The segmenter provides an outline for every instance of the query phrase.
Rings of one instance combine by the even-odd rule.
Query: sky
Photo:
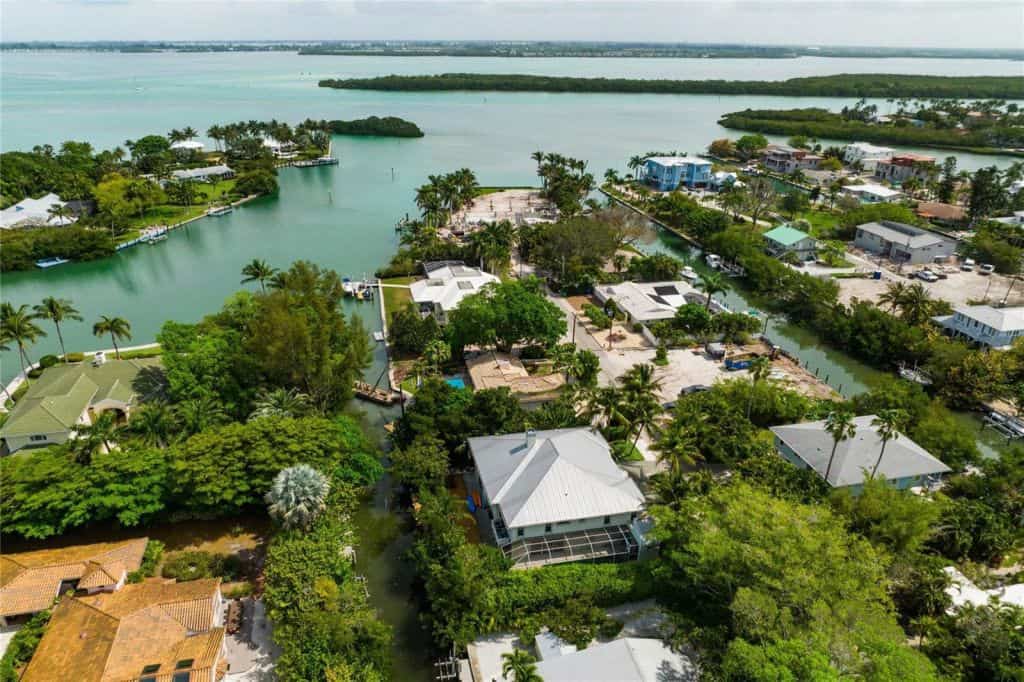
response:
[[[579,40],[780,44],[992,48],[1024,48],[1024,0],[776,0],[772,1],[732,0],[619,1],[509,0],[75,0],[0,0],[0,38],[4,41],[57,40],[327,40],[378,39]]]

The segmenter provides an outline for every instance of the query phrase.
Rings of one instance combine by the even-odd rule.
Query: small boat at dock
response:
[[[209,209],[206,214],[209,216],[221,216],[226,215],[232,212],[234,208],[230,205],[226,205],[228,206],[223,206]]]
[[[705,258],[707,265],[713,269],[718,269],[722,264],[722,260],[720,256],[716,254],[707,254]]]
[[[689,281],[695,281],[698,277],[698,273],[690,266],[686,266],[682,269],[681,274],[682,278]]]
[[[64,264],[70,262],[70,259],[68,259],[57,257],[52,257],[38,260],[34,264],[39,268],[44,269]]]
[[[152,236],[146,240],[146,243],[150,245],[154,245],[167,240],[168,236],[165,232],[157,235]]]

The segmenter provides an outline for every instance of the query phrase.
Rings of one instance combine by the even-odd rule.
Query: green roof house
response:
[[[814,260],[816,256],[816,242],[811,236],[804,232],[788,225],[781,225],[763,234],[768,253],[776,257],[781,257],[788,253],[793,253],[802,261]]]
[[[76,427],[91,424],[96,415],[108,410],[117,410],[126,420],[138,400],[137,378],[145,368],[160,367],[160,359],[110,360],[98,363],[83,363],[55,366],[46,370],[17,402],[0,431],[0,438],[7,453],[12,453],[27,447],[42,447],[68,441]]]

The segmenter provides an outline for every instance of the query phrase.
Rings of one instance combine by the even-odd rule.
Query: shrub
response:
[[[234,580],[242,575],[242,563],[237,555],[215,554],[204,551],[182,551],[170,555],[162,567],[161,574],[163,578],[172,578],[180,582],[209,578],[219,577],[226,581]]]
[[[31,379],[37,379],[42,376],[43,372],[43,368],[33,368],[27,372],[27,377]]]
[[[83,362],[85,358],[84,353],[78,352],[74,352],[65,354],[65,358],[68,362],[73,363]]]
[[[44,355],[39,359],[39,364],[43,369],[48,368],[58,364],[59,360],[58,356],[52,355]]]
[[[49,610],[44,610],[32,616],[24,626],[16,632],[10,641],[0,662],[0,682],[16,682],[19,678],[16,670],[31,659],[42,637],[49,622],[51,614]]]
[[[544,359],[547,355],[546,349],[540,345],[530,345],[521,349],[520,354],[520,358],[523,360],[537,360]]]
[[[162,558],[165,546],[161,541],[151,539],[147,543],[139,569],[127,575],[127,581],[131,583],[139,583],[144,579],[155,575],[156,567]]]

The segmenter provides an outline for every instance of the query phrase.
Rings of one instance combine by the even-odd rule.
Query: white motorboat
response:
[[[698,274],[692,267],[687,265],[682,268],[681,274],[682,278],[689,281],[693,281],[698,278]]]
[[[706,262],[708,266],[714,269],[718,269],[722,265],[722,260],[720,256],[716,254],[707,254],[705,258]]]

